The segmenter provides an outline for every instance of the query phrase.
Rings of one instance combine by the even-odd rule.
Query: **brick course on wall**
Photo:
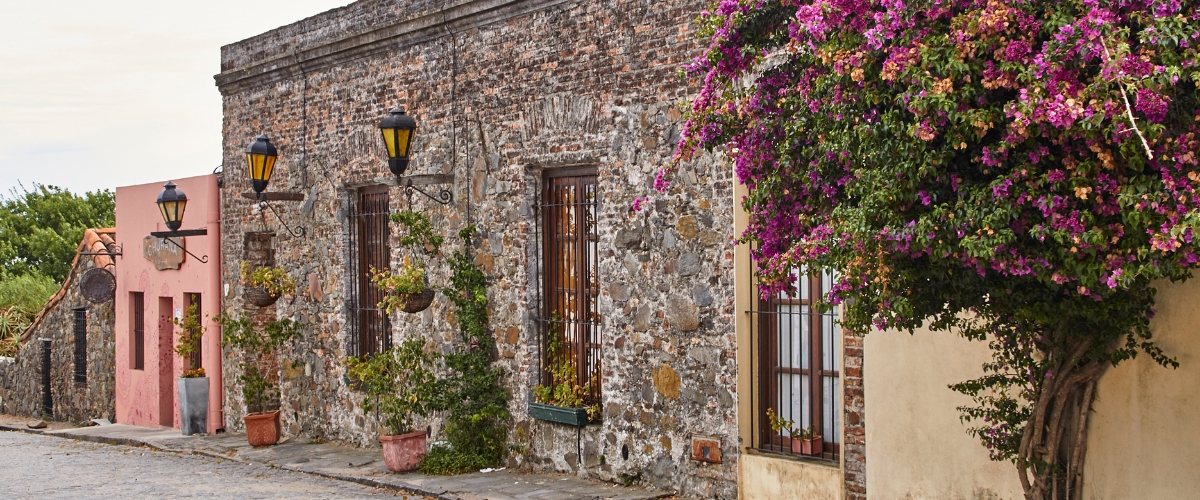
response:
[[[0,413],[53,419],[81,423],[97,418],[113,419],[115,414],[114,401],[114,316],[113,301],[94,304],[85,299],[77,286],[83,273],[93,268],[110,266],[112,262],[108,256],[76,256],[69,275],[59,291],[53,296],[31,325],[22,335],[22,346],[15,358],[0,358]],[[84,308],[87,312],[87,328],[86,383],[75,381],[75,308]],[[51,375],[52,415],[44,415],[43,407],[43,337],[51,340]],[[112,230],[94,230],[88,229],[78,251],[102,252],[110,249]]]
[[[843,466],[845,486],[845,496],[847,500],[863,500],[867,499],[866,486],[866,455],[865,436],[866,422],[865,399],[863,381],[863,337],[843,329],[844,361],[844,427]]]
[[[682,127],[681,104],[696,91],[677,75],[680,66],[699,52],[690,21],[708,2],[589,1],[393,2],[367,0],[225,47],[217,80],[224,98],[223,263],[227,311],[243,309],[237,273],[247,232],[274,230],[274,259],[299,282],[296,295],[282,298],[269,313],[309,323],[304,339],[284,352],[281,406],[286,434],[376,446],[377,417],[361,409],[362,394],[349,388],[343,376],[350,342],[346,303],[353,280],[347,275],[348,203],[358,187],[392,182],[377,125],[391,107],[404,104],[418,123],[411,174],[451,174],[454,202],[445,208],[416,194],[412,207],[429,215],[454,250],[454,234],[468,223],[479,227],[472,254],[489,278],[489,311],[505,385],[512,395],[511,465],[541,471],[559,471],[608,480],[635,480],[698,498],[735,498],[738,448],[733,287],[732,178],[729,167],[706,155],[683,166],[664,196],[651,190],[655,172],[669,162]],[[600,195],[598,222],[604,423],[584,428],[577,454],[575,428],[529,419],[526,408],[538,376],[535,212],[541,177],[545,170],[580,164],[597,166]],[[284,221],[239,194],[249,190],[243,155],[245,146],[260,133],[269,134],[281,153],[269,191],[303,192],[303,202],[271,202]],[[393,338],[426,337],[443,353],[456,349],[456,321],[442,296],[425,313],[392,316]],[[226,362],[227,429],[242,428],[236,362]],[[720,437],[722,464],[690,461],[692,434]],[[444,286],[449,270],[437,260],[429,268],[429,283]],[[392,212],[405,206],[403,189],[391,188]],[[307,237],[291,237],[280,224],[305,227]],[[650,197],[643,212],[629,211],[636,197]],[[393,224],[393,267],[402,256]],[[428,421],[439,440],[437,417]]]

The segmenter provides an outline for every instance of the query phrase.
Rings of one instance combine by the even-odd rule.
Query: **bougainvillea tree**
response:
[[[953,385],[976,403],[960,410],[995,460],[1013,460],[1028,499],[1079,497],[1088,418],[1097,379],[1111,366],[1142,353],[1169,367],[1176,363],[1151,342],[1155,284],[1187,278],[1200,260],[1200,214],[1196,80],[1200,19],[1195,0],[725,0],[698,19],[705,52],[684,70],[704,84],[694,101],[677,159],[685,159],[705,148],[729,156],[749,194],[743,203],[751,221],[743,239],[751,242],[764,296],[787,288],[801,266],[839,270],[840,277],[828,299],[845,305],[845,326],[856,331],[928,327],[991,343],[993,355],[981,378]],[[670,172],[662,172],[655,188],[669,190]]]

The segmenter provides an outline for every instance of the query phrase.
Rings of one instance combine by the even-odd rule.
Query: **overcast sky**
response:
[[[5,195],[20,182],[28,188],[34,183],[56,185],[78,192],[206,174],[221,164],[221,99],[212,76],[219,72],[220,47],[352,2],[348,0],[204,0],[198,1],[104,0],[42,0],[34,3],[5,0],[0,5],[0,195]]]

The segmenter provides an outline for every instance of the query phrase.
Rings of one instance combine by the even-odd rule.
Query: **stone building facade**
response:
[[[85,272],[98,268],[112,270],[114,263],[109,255],[81,255],[77,253],[67,279],[21,336],[22,346],[15,358],[0,357],[0,413],[48,418],[80,423],[97,418],[114,419],[114,308],[112,300],[94,303],[86,299],[79,286],[81,278]],[[77,252],[99,253],[114,251],[114,229],[87,229]],[[43,343],[40,339],[50,339],[51,352],[50,373],[52,414],[48,416],[44,413],[43,365]],[[85,333],[82,342],[76,335],[80,326]]]
[[[652,189],[656,172],[670,161],[683,124],[682,106],[695,91],[677,72],[700,51],[690,22],[709,2],[512,0],[424,1],[363,0],[222,48],[218,85],[224,100],[224,163],[221,213],[226,311],[244,311],[237,271],[241,261],[263,259],[261,246],[301,284],[295,294],[258,313],[298,319],[309,324],[304,339],[284,352],[281,406],[286,434],[372,445],[379,430],[374,416],[361,410],[361,394],[347,387],[344,358],[355,353],[352,218],[361,192],[385,185],[391,213],[407,206],[404,190],[389,172],[377,125],[393,106],[403,105],[418,122],[409,174],[427,190],[449,189],[454,201],[445,207],[415,193],[411,207],[428,215],[454,250],[457,230],[471,223],[479,229],[472,255],[488,276],[489,321],[512,400],[511,465],[617,481],[638,481],[697,498],[736,498],[739,447],[734,289],[733,180],[730,166],[706,155],[685,165],[662,196]],[[602,423],[584,427],[578,445],[575,428],[529,418],[530,391],[540,381],[540,310],[539,205],[543,180],[567,168],[595,167],[598,195],[596,234]],[[281,154],[268,192],[303,193],[301,201],[270,201],[272,210],[242,195],[250,190],[242,151],[257,135],[266,133]],[[430,337],[444,352],[453,349],[457,333],[444,296],[423,314],[390,316],[393,342],[414,336]],[[236,363],[226,363],[227,429],[240,429],[244,409],[236,385]],[[693,437],[706,436],[718,442],[708,462],[693,459]],[[389,247],[393,269],[403,256],[397,243],[399,227],[391,224]],[[449,270],[436,262],[428,271],[431,285],[445,284]],[[640,213],[629,209],[637,197],[649,197]]]

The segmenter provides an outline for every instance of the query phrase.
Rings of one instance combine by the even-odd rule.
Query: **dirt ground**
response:
[[[41,420],[38,418],[24,417],[4,414],[0,414],[0,425],[23,428],[29,428],[27,424]],[[64,422],[45,420],[48,425],[44,430],[57,430],[73,428],[78,426],[69,422]]]

